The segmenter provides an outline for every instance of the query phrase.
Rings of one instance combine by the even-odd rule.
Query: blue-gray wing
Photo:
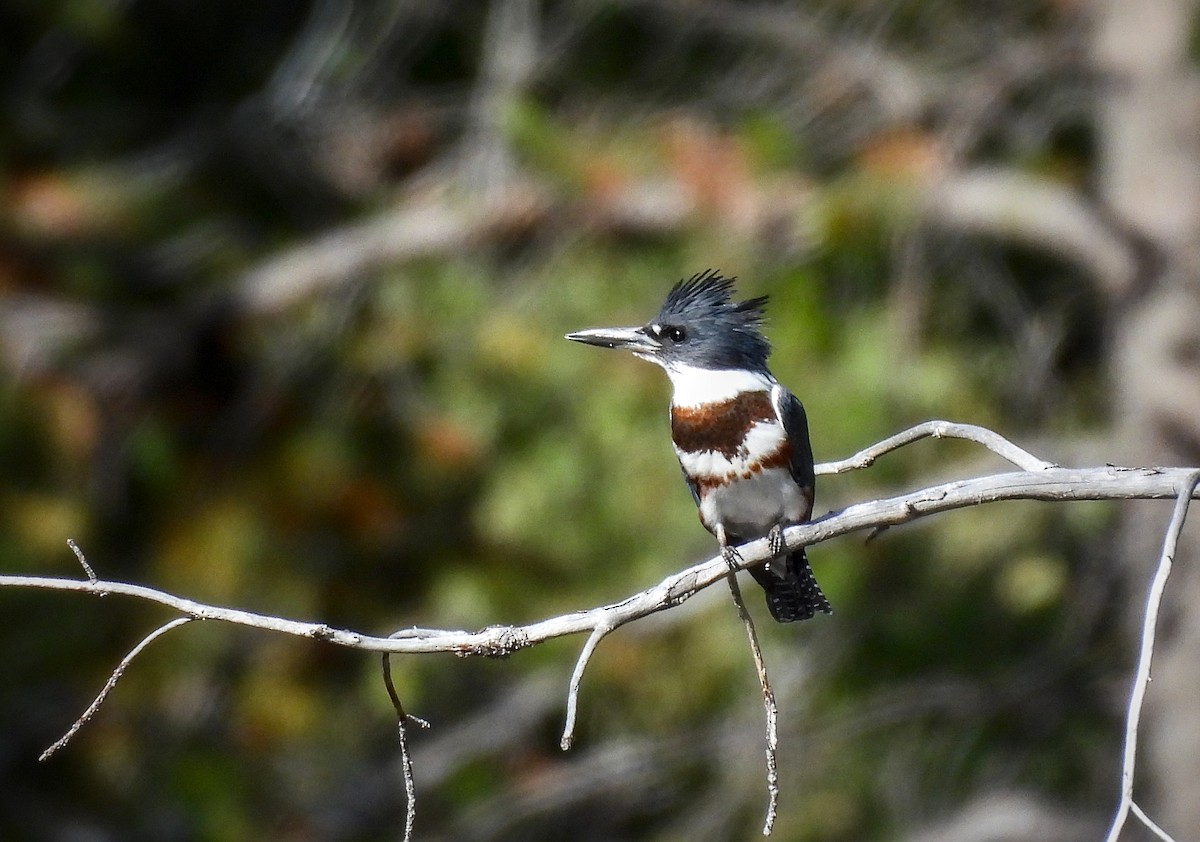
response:
[[[773,390],[772,399],[791,445],[791,455],[790,468],[793,479],[801,488],[814,489],[815,485],[814,462],[810,440],[806,414],[802,404],[792,393],[778,384]]]
[[[803,548],[789,553],[782,559],[773,560],[768,566],[750,568],[751,575],[763,586],[771,615],[779,622],[791,622],[809,619],[818,612],[831,613],[831,608],[814,576]],[[809,505],[809,511],[805,518],[811,515],[815,479],[814,464],[805,411],[800,401],[783,387],[776,384],[772,391],[772,402],[791,445],[790,471],[793,479],[805,492]]]
[[[700,498],[697,484],[693,482],[684,469],[681,462],[681,472],[690,492],[694,502],[698,508],[700,504]]]

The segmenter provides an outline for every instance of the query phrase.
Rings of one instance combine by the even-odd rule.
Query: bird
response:
[[[786,552],[782,529],[811,519],[816,477],[806,414],[802,402],[776,380],[767,366],[771,345],[762,330],[768,296],[734,302],[735,279],[710,269],[673,284],[655,318],[640,327],[586,329],[567,334],[566,339],[593,346],[625,350],[664,369],[671,382],[670,426],[675,453],[704,527],[716,537],[725,562],[734,570],[742,559],[737,545],[767,536],[772,557],[765,563],[748,569],[765,592],[769,613],[780,624],[804,620],[833,610],[814,577],[804,549]]]

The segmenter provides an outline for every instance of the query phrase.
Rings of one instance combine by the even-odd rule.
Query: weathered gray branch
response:
[[[977,442],[1024,470],[944,483],[898,496],[860,503],[784,531],[785,546],[792,550],[865,529],[875,532],[936,513],[1007,500],[1077,501],[1082,500],[1176,499],[1176,507],[1151,595],[1142,642],[1142,658],[1127,721],[1126,759],[1122,801],[1113,825],[1116,830],[1131,810],[1153,829],[1157,829],[1132,800],[1132,757],[1135,749],[1140,696],[1148,675],[1157,606],[1189,501],[1196,496],[1200,468],[1125,468],[1121,467],[1063,468],[1038,458],[991,431],[977,426],[932,420],[892,436],[844,460],[817,466],[818,474],[834,474],[867,467],[884,454],[925,437],[955,437]],[[171,629],[194,620],[213,620],[315,639],[357,649],[395,653],[451,652],[462,655],[504,655],[553,638],[584,632],[590,633],[571,677],[568,692],[568,714],[562,742],[565,750],[571,743],[580,683],[588,662],[602,638],[621,625],[679,604],[730,573],[726,559],[721,555],[663,579],[660,583],[621,601],[520,626],[496,625],[477,631],[411,628],[383,637],[198,602],[145,586],[96,579],[82,552],[71,541],[71,546],[89,579],[0,575],[0,587],[20,587],[126,596],[171,607],[183,615],[151,633],[123,659],[98,697],[53,749],[66,742],[97,709],[129,663],[150,642]],[[764,833],[770,832],[776,808],[774,703],[753,628],[730,578],[740,615],[747,624],[768,717],[768,785],[770,801]],[[772,557],[766,537],[739,547],[741,568],[751,567]],[[399,715],[409,809],[407,837],[411,830],[413,792],[403,728],[405,715],[389,685]]]
[[[1151,667],[1160,605],[1192,497],[1200,483],[1200,471],[1193,471],[1180,489],[1164,541],[1157,569],[1149,590],[1144,617],[1137,671],[1134,681],[1127,712],[1121,783],[1121,799],[1105,842],[1117,842],[1129,812],[1133,810],[1136,816],[1164,842],[1175,842],[1134,803],[1134,777],[1138,739],[1138,729],[1145,692],[1151,679]]]
[[[356,649],[398,653],[450,652],[462,655],[505,655],[552,638],[591,632],[602,626],[618,626],[678,604],[721,579],[729,568],[719,555],[667,577],[652,587],[614,603],[562,615],[521,626],[497,625],[474,631],[444,629],[408,629],[404,637],[373,636],[320,623],[292,620],[238,609],[210,605],[146,586],[112,581],[0,574],[0,587],[20,587],[126,596],[170,607],[193,619],[218,621],[329,642]],[[809,523],[784,530],[785,544],[791,549],[815,544],[854,532],[895,526],[941,512],[1005,500],[1075,501],[1090,500],[1175,499],[1193,474],[1192,468],[1127,468],[1113,466],[1086,468],[1049,467],[1035,472],[1017,471],[946,483],[893,497],[859,503]],[[741,546],[742,568],[761,563],[771,556],[766,538]]]
[[[931,420],[917,425],[887,438],[860,451],[842,460],[817,465],[815,471],[818,475],[837,474],[869,467],[880,457],[903,446],[925,438],[954,438],[972,441],[985,447],[1025,471],[1040,471],[1057,466],[1033,455],[992,431],[980,426],[940,420]]]
[[[761,835],[768,836],[772,833],[778,809],[779,789],[777,762],[778,738],[778,710],[753,619],[747,609],[735,574],[731,572],[726,578],[737,613],[747,633],[754,663],[762,694],[766,719],[766,758],[768,805]]]
[[[45,761],[70,742],[79,729],[93,717],[134,659],[151,643],[159,637],[176,628],[193,621],[194,618],[185,616],[168,621],[147,635],[127,653],[110,675],[104,686],[86,710],[79,716],[66,733],[44,751],[38,760]],[[86,565],[81,554],[79,559]]]

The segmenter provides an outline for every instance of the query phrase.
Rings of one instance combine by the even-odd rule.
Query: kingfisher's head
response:
[[[685,366],[702,369],[766,371],[770,345],[760,329],[767,300],[765,296],[735,303],[732,299],[734,279],[724,277],[712,269],[674,284],[657,315],[641,327],[590,329],[567,334],[567,339],[601,347],[625,349],[668,370]]]

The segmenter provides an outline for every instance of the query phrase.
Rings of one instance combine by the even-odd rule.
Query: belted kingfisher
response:
[[[674,387],[670,415],[673,446],[704,526],[718,539],[723,557],[732,565],[740,559],[736,545],[767,536],[775,558],[749,571],[765,591],[770,614],[780,623],[810,619],[817,612],[831,613],[831,608],[814,577],[803,549],[784,555],[782,528],[809,520],[813,509],[815,476],[806,415],[801,402],[775,379],[766,365],[771,346],[760,330],[767,297],[732,302],[734,280],[710,270],[673,285],[656,317],[642,327],[593,329],[567,334],[569,340],[602,347],[624,349],[665,369]]]

